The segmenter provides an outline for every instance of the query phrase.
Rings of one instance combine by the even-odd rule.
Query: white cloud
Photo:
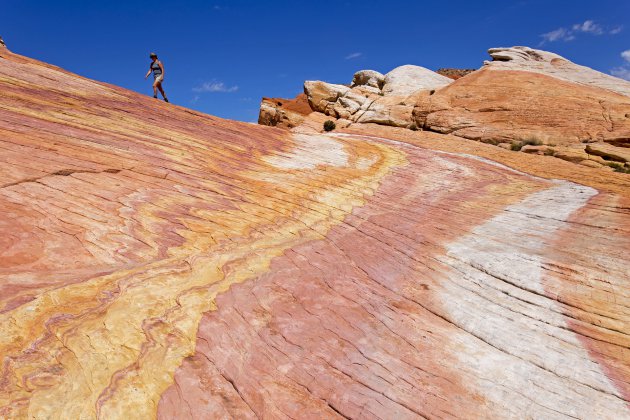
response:
[[[621,52],[620,56],[627,62],[625,64],[619,67],[613,68],[610,72],[612,75],[626,80],[630,81],[630,49]]]
[[[549,42],[563,41],[567,42],[576,39],[578,34],[586,34],[599,36],[606,33],[612,35],[619,34],[624,27],[619,25],[612,28],[606,28],[592,20],[588,19],[582,23],[576,23],[569,28],[561,27],[549,32],[540,35],[543,39],[542,44]]]
[[[572,28],[574,32],[592,33],[590,34],[599,35],[603,34],[603,28],[592,20],[587,20],[583,23],[579,24],[574,24]]]
[[[560,41],[558,40],[566,41],[570,41],[576,38],[575,37],[572,32],[564,28],[558,28],[558,29],[541,35],[545,41],[551,42]]]
[[[210,93],[218,92],[224,92],[229,93],[238,91],[239,87],[237,85],[229,87],[225,85],[225,83],[214,80],[205,82],[199,86],[193,88],[192,91],[201,93],[212,92]]]
[[[614,35],[621,33],[623,29],[623,25],[620,25],[613,28],[609,31],[609,34]]]
[[[345,60],[349,60],[361,57],[364,54],[360,52],[355,52],[350,54],[345,57]]]
[[[618,68],[614,68],[611,70],[611,74],[616,77],[617,77],[630,81],[630,67],[616,67]]]

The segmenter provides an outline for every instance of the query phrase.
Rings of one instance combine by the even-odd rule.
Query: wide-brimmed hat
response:
[[[157,54],[153,52],[151,53],[150,54],[151,59],[153,57],[157,57]]]

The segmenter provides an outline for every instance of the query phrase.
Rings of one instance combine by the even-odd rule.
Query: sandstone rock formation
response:
[[[612,145],[604,143],[593,143],[587,145],[585,149],[586,152],[593,155],[600,156],[609,161],[615,161],[625,163],[630,162],[630,149],[623,147],[616,147]]]
[[[280,98],[263,98],[261,102],[259,115],[258,124],[269,126],[275,126],[290,129],[300,125],[306,116],[312,112],[305,94],[301,94],[292,100],[288,100]]]
[[[453,137],[419,132],[416,141],[405,136],[384,138],[377,126],[362,125],[366,134],[303,134],[216,118],[74,75],[58,68],[4,51],[0,54],[0,353],[0,418],[104,419],[315,418],[624,418],[630,415],[629,303],[630,195],[625,176],[582,167],[564,172],[576,182],[549,179],[565,162],[527,174],[473,155],[462,142],[493,149],[494,156],[511,160],[516,153],[478,143],[453,141]],[[452,145],[452,151],[431,151],[429,144]],[[519,154],[533,162],[551,157]],[[610,190],[590,187],[596,181]]]
[[[449,78],[438,74],[432,71],[422,67],[413,65],[403,65],[389,72],[385,77],[384,83],[382,91],[385,96],[408,96],[419,90],[429,90],[442,88],[453,81]]]
[[[351,87],[318,81],[306,81],[304,85],[304,91],[313,110],[331,116],[348,120],[352,122],[373,123],[402,127],[407,127],[413,124],[413,115],[414,101],[411,95],[420,90],[434,90],[449,84],[452,80],[419,66],[406,65],[397,68],[384,75],[371,70],[363,70],[355,73]]]
[[[608,90],[569,82],[541,74],[525,71],[508,70],[496,71],[491,67],[487,67],[456,81],[432,95],[418,96],[414,110],[415,120],[419,127],[443,133],[451,133],[468,139],[497,142],[519,139],[535,138],[546,143],[562,145],[591,141],[611,141],[630,137],[630,118],[626,117],[630,110],[630,101],[628,97]]]
[[[623,164],[627,160],[618,158],[625,150],[605,155],[588,152],[600,146],[584,147],[588,143],[599,142],[614,146],[608,150],[630,147],[630,82],[613,77],[573,63],[554,53],[523,47],[489,49],[489,53],[494,61],[487,62],[482,68],[452,82],[447,78],[417,66],[403,66],[393,70],[384,77],[382,90],[377,90],[375,81],[368,86],[354,83],[351,88],[319,82],[306,82],[305,90],[313,110],[354,123],[373,123],[390,126],[426,130],[527,151],[534,149],[513,147],[509,144],[531,142],[546,144],[550,154],[578,163],[588,160],[605,167],[609,158]]]
[[[575,64],[561,56],[550,52],[517,46],[509,48],[493,48],[487,51],[494,61],[485,62],[485,66],[498,70],[527,71],[542,74],[566,81],[584,85],[602,88],[625,95],[630,97],[630,82],[599,72],[588,67]]]
[[[352,80],[351,87],[362,86],[368,86],[380,90],[382,89],[385,82],[385,76],[380,73],[376,71],[370,70],[362,70],[355,73]]]

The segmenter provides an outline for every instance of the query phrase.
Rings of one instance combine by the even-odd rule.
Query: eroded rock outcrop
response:
[[[299,126],[304,120],[304,118],[312,112],[305,94],[300,94],[294,99],[289,100],[280,98],[263,98],[261,102],[258,121],[258,124],[269,126],[279,127],[289,129]]]
[[[407,127],[413,124],[412,114],[414,105],[412,95],[420,90],[434,91],[451,83],[451,79],[419,66],[406,65],[397,68],[384,75],[372,70],[363,70],[356,73],[350,86],[332,84],[319,81],[307,81],[304,85],[304,91],[313,110],[338,118],[361,123],[374,123],[402,127]]]
[[[485,66],[498,70],[526,71],[542,74],[562,80],[584,85],[606,89],[630,97],[630,82],[610,75],[599,72],[588,67],[576,64],[557,54],[548,51],[538,50],[527,47],[518,46],[509,48],[494,48],[487,50],[493,60],[485,62]]]
[[[419,90],[433,90],[441,88],[453,82],[450,78],[443,76],[423,67],[412,65],[405,65],[396,68],[388,73],[385,77],[383,89],[384,96],[398,96],[405,97],[410,95]]]
[[[496,71],[490,66],[456,81],[432,95],[419,96],[414,111],[418,126],[434,131],[453,134],[470,139],[497,142],[535,138],[543,142],[559,145],[579,143],[585,141],[612,141],[630,136],[630,118],[625,117],[630,111],[630,100],[627,96],[597,87],[569,82],[535,72],[512,70]]]
[[[377,129],[360,134],[306,134],[219,119],[88,79],[3,51],[0,66],[0,402],[1,418],[203,419],[214,418],[622,418],[630,416],[629,306],[630,194],[622,176],[581,167],[565,171],[575,182],[548,179],[561,165],[537,168],[533,176],[476,156],[461,143],[489,147],[481,143],[456,141],[453,150],[432,151],[437,133],[418,133],[418,138],[383,137]],[[513,152],[492,148],[497,158],[512,159]],[[534,162],[547,158],[521,154]]]
[[[605,155],[588,153],[598,147],[585,148],[588,143],[601,143],[602,148],[627,148],[630,144],[630,82],[575,64],[556,54],[526,47],[490,48],[489,53],[493,59],[476,72],[463,71],[466,76],[451,79],[418,66],[401,66],[384,76],[376,72],[371,79],[360,71],[354,79],[370,81],[363,83],[353,83],[350,87],[319,82],[306,82],[305,91],[314,110],[353,123],[373,123],[382,125],[432,131],[499,145],[504,148],[533,152],[532,148],[516,147],[520,144],[544,145],[547,153],[577,163],[587,161],[588,165],[608,166],[608,157],[623,154],[623,150]],[[623,159],[612,158],[614,162],[625,163]]]
[[[382,89],[385,82],[385,76],[377,71],[369,70],[362,70],[355,73],[352,80],[351,87],[362,86],[367,86],[372,87],[378,90]]]

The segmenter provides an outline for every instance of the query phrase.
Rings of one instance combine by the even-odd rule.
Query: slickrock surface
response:
[[[366,124],[356,133],[327,135],[300,133],[218,119],[77,76],[0,49],[0,349],[0,418],[204,419],[213,418],[588,418],[617,419],[630,416],[629,309],[630,194],[621,175],[583,167],[572,175],[614,186],[605,191],[573,182],[532,176],[473,155],[459,141],[451,152],[430,150],[437,134],[387,131]],[[483,144],[469,143],[527,159],[554,158],[518,154]],[[444,136],[443,148],[452,144],[452,136]]]

